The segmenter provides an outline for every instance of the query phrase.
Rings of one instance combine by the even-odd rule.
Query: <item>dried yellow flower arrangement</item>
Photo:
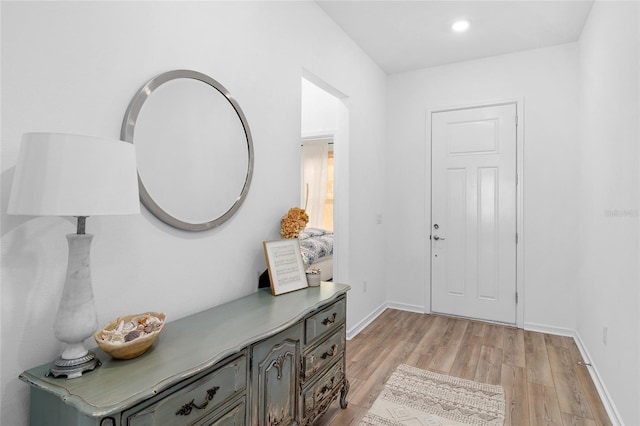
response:
[[[309,218],[304,209],[294,207],[288,210],[287,215],[283,216],[281,222],[281,236],[286,239],[297,238],[300,232],[304,230],[309,220]]]

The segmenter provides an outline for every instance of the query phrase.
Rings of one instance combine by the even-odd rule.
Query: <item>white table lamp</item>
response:
[[[54,326],[54,333],[57,339],[66,344],[64,351],[52,364],[50,373],[55,376],[77,377],[101,365],[94,353],[88,351],[84,344],[85,340],[93,335],[98,326],[89,267],[90,245],[93,235],[85,233],[85,221],[87,216],[104,215],[135,214],[140,213],[135,151],[133,143],[87,136],[47,133],[28,133],[23,136],[18,157],[8,208],[8,214],[42,216],[77,216],[77,233],[67,235],[69,254],[66,279]]]

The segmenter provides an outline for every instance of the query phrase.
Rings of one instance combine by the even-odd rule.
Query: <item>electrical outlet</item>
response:
[[[607,345],[608,331],[608,327],[605,325],[603,325],[602,330],[602,340],[603,344]]]
[[[366,293],[367,291],[367,281],[363,281],[363,293]]]

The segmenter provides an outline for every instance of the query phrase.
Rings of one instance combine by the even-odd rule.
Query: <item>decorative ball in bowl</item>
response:
[[[118,318],[96,332],[94,337],[99,346],[107,353],[116,359],[131,359],[141,355],[148,350],[158,337],[164,326],[166,317],[164,313],[150,312],[145,313],[129,315]]]

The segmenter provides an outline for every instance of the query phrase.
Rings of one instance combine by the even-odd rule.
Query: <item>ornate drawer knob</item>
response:
[[[328,351],[322,354],[321,357],[323,360],[336,355],[338,351],[338,347],[335,343],[334,345],[332,345],[330,353],[329,351]]]
[[[330,317],[325,318],[322,322],[322,324],[326,326],[331,324],[335,323],[337,317],[337,313],[334,312]]]

